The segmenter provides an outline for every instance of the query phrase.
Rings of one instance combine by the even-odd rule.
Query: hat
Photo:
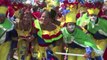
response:
[[[77,11],[77,6],[75,5],[69,5],[71,6],[67,7],[67,10],[70,10],[70,12],[66,14],[66,23],[71,22],[76,22],[76,16],[78,9]]]
[[[100,10],[97,8],[89,8],[91,9],[87,9],[87,10],[90,15],[95,14],[93,15],[98,15],[98,14]]]
[[[0,6],[0,14],[6,14],[8,8],[4,6]]]
[[[71,12],[67,13],[66,18],[66,23],[71,22],[76,22],[76,14],[77,14],[74,9],[74,12]]]

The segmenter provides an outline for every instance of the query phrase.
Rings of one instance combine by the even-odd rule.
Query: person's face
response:
[[[0,15],[0,23],[3,23],[5,18],[5,16],[4,15]]]
[[[30,17],[29,17],[26,15],[24,15],[23,20],[24,23],[22,24],[27,25],[29,24],[30,26]]]
[[[75,27],[75,25],[69,25],[68,23],[67,28],[67,30],[71,33],[74,31]]]
[[[50,20],[49,15],[44,12],[43,12],[41,16],[40,20],[42,24],[46,24],[49,23]]]
[[[92,21],[96,21],[97,19],[97,15],[89,15],[90,20]]]

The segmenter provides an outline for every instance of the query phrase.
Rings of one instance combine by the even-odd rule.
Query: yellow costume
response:
[[[34,23],[34,25],[37,31],[37,36],[38,34],[37,38],[38,42],[36,49],[36,50],[40,52],[40,57],[41,55],[40,60],[42,58],[42,54],[45,52],[46,53],[46,49],[44,48],[50,45],[48,44],[53,44],[53,42],[57,42],[60,38],[61,40],[62,35],[61,34],[60,27],[56,25],[55,24],[56,27],[57,28],[51,31],[45,30],[41,30],[41,28],[39,24],[40,24],[38,20],[35,20]],[[56,46],[53,48],[52,49],[53,52],[60,51],[61,51],[61,44],[60,46]],[[58,55],[59,57],[58,56],[59,60],[61,60],[61,56]],[[39,43],[40,46],[38,46]],[[47,54],[45,54],[45,55],[46,55]],[[56,54],[56,56],[57,56],[57,55]]]
[[[30,55],[28,52],[29,43],[27,41],[23,40],[23,37],[25,37],[29,36],[30,31],[25,31],[17,29],[16,29],[18,33],[19,38],[18,41],[18,46],[17,44],[18,48],[17,47],[18,51],[17,49],[18,53],[18,60],[21,60],[21,58],[23,55],[27,55],[26,56],[25,60],[30,60],[30,58],[28,58]]]
[[[96,31],[99,31],[100,29],[103,30],[107,34],[106,27],[107,25],[106,25],[106,20],[103,19],[102,18],[100,18],[99,17],[97,18],[98,19],[98,23],[97,23],[94,25],[94,29],[92,30],[91,28],[89,31],[91,31],[91,33],[94,33],[95,32],[96,33]],[[107,39],[95,39],[96,43],[99,49],[104,51],[106,47],[107,44]],[[98,14],[100,10],[98,8],[92,8],[87,10],[88,11],[89,15],[95,14],[94,15],[98,15]],[[96,26],[98,24],[98,26]],[[89,26],[90,27],[90,26]],[[93,31],[94,30],[94,31]]]

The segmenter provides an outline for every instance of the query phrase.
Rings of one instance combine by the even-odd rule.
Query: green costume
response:
[[[106,40],[107,36],[107,21],[106,20],[102,18],[98,18],[98,21],[95,23],[94,23],[90,21],[88,25],[87,26],[87,30],[94,36],[95,40],[96,43],[98,48],[103,51],[104,51],[107,45],[107,38]],[[98,33],[99,33],[99,34],[98,35]]]
[[[107,21],[106,20],[102,18],[98,18],[98,21],[96,22],[92,22],[88,16],[89,15],[84,14],[81,18],[77,20],[76,24],[80,26],[84,25],[83,21],[84,22],[85,21],[89,22],[85,25],[87,25],[87,28],[86,28],[92,35],[95,39],[93,40],[96,42],[97,46],[100,50],[104,50],[105,49],[104,45],[105,47],[107,44],[107,40],[101,38],[106,38],[102,36],[104,35],[107,36],[107,31],[106,26],[107,28],[107,22],[106,24]],[[99,33],[101,34],[98,34]],[[99,41],[99,39],[100,39],[100,40]]]
[[[5,35],[6,31],[8,31],[12,30],[14,26],[12,22],[7,19],[5,19],[3,23],[0,23],[0,44],[1,42],[2,44],[5,39]]]
[[[90,38],[92,37],[90,37],[86,34],[80,29],[77,27],[75,28],[74,32],[70,34],[70,32],[69,34],[66,28],[66,27],[65,27],[61,29],[62,31],[64,40],[71,40],[72,36],[74,39],[73,38],[74,42],[84,47],[91,47],[96,50],[98,50],[97,46],[96,45],[92,39]]]
[[[13,24],[10,20],[6,19],[5,19],[3,23],[0,23],[0,26],[4,26],[2,27],[8,30],[12,30],[13,28]]]
[[[106,33],[104,34],[107,34],[107,27],[106,29],[107,25],[107,21],[105,19],[99,18],[98,17],[98,22],[96,24],[91,22],[91,20],[87,26],[87,30],[92,33],[94,34],[98,31],[101,30]]]
[[[83,16],[77,19],[76,24],[76,25],[81,26],[85,23],[87,23],[85,24],[89,23],[90,20],[86,12],[84,15],[83,13]]]

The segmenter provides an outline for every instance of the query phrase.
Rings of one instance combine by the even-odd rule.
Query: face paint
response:
[[[96,21],[97,20],[97,16],[95,15],[91,15],[89,16],[91,21]]]

